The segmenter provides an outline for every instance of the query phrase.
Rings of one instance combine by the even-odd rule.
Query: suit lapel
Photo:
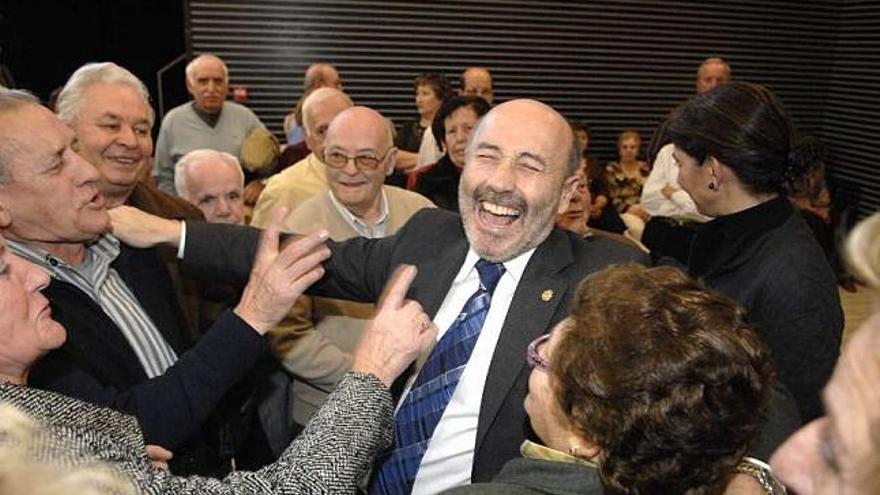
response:
[[[483,393],[476,443],[477,450],[509,392],[526,366],[525,355],[528,344],[536,337],[549,331],[558,318],[553,318],[566,308],[564,303],[568,298],[569,282],[559,273],[574,261],[573,253],[564,236],[554,229],[546,241],[539,246],[530,260],[516,289],[494,352]]]
[[[468,252],[468,244],[463,231],[457,231],[458,235],[450,245],[432,247],[423,253],[415,263],[418,269],[418,273],[411,287],[409,295],[413,299],[418,300],[430,318],[434,318],[451,286]]]
[[[131,346],[113,321],[91,298],[74,286],[52,278],[51,285],[43,291],[51,302],[54,318],[66,327],[68,335],[67,341],[61,348],[52,352],[66,352],[81,366],[100,379],[103,383],[116,386],[137,383],[146,379],[146,374]]]

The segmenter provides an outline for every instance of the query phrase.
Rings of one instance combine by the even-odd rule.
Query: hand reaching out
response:
[[[140,248],[148,248],[165,242],[176,246],[180,240],[180,221],[162,218],[133,207],[123,205],[108,210],[111,220],[111,231],[113,235],[129,246]]]
[[[250,277],[241,299],[234,312],[261,334],[265,334],[282,319],[299,296],[311,285],[322,277],[324,273],[321,263],[330,256],[329,248],[324,244],[329,234],[323,230],[301,237],[279,249],[279,232],[280,226],[287,213],[287,208],[281,208],[273,211],[269,222],[262,234]]]

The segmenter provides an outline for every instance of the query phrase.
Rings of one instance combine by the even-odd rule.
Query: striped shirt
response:
[[[12,251],[47,270],[52,278],[73,285],[89,296],[116,324],[140,361],[148,377],[152,378],[163,374],[177,359],[177,355],[159,331],[152,320],[119,275],[117,271],[110,266],[120,253],[119,240],[106,233],[96,241],[87,247],[84,262],[78,266],[73,266],[37,247],[8,239],[7,244]]]

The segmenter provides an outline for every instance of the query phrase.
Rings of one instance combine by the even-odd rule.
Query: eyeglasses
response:
[[[527,349],[527,363],[531,368],[535,368],[543,370],[548,370],[550,365],[549,361],[539,354],[538,349],[550,338],[551,334],[547,333],[538,337],[530,343]]]
[[[367,171],[375,170],[387,157],[390,152],[390,148],[381,158],[369,155],[365,155],[349,156],[340,151],[334,150],[323,153],[323,162],[328,166],[339,169],[345,167],[350,160],[353,160],[355,164],[360,170]]]

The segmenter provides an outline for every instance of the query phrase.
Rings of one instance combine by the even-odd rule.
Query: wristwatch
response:
[[[782,483],[775,477],[769,465],[762,461],[751,457],[744,457],[737,465],[734,469],[735,472],[747,475],[756,480],[763,488],[765,493],[769,495],[786,495],[786,489]]]

